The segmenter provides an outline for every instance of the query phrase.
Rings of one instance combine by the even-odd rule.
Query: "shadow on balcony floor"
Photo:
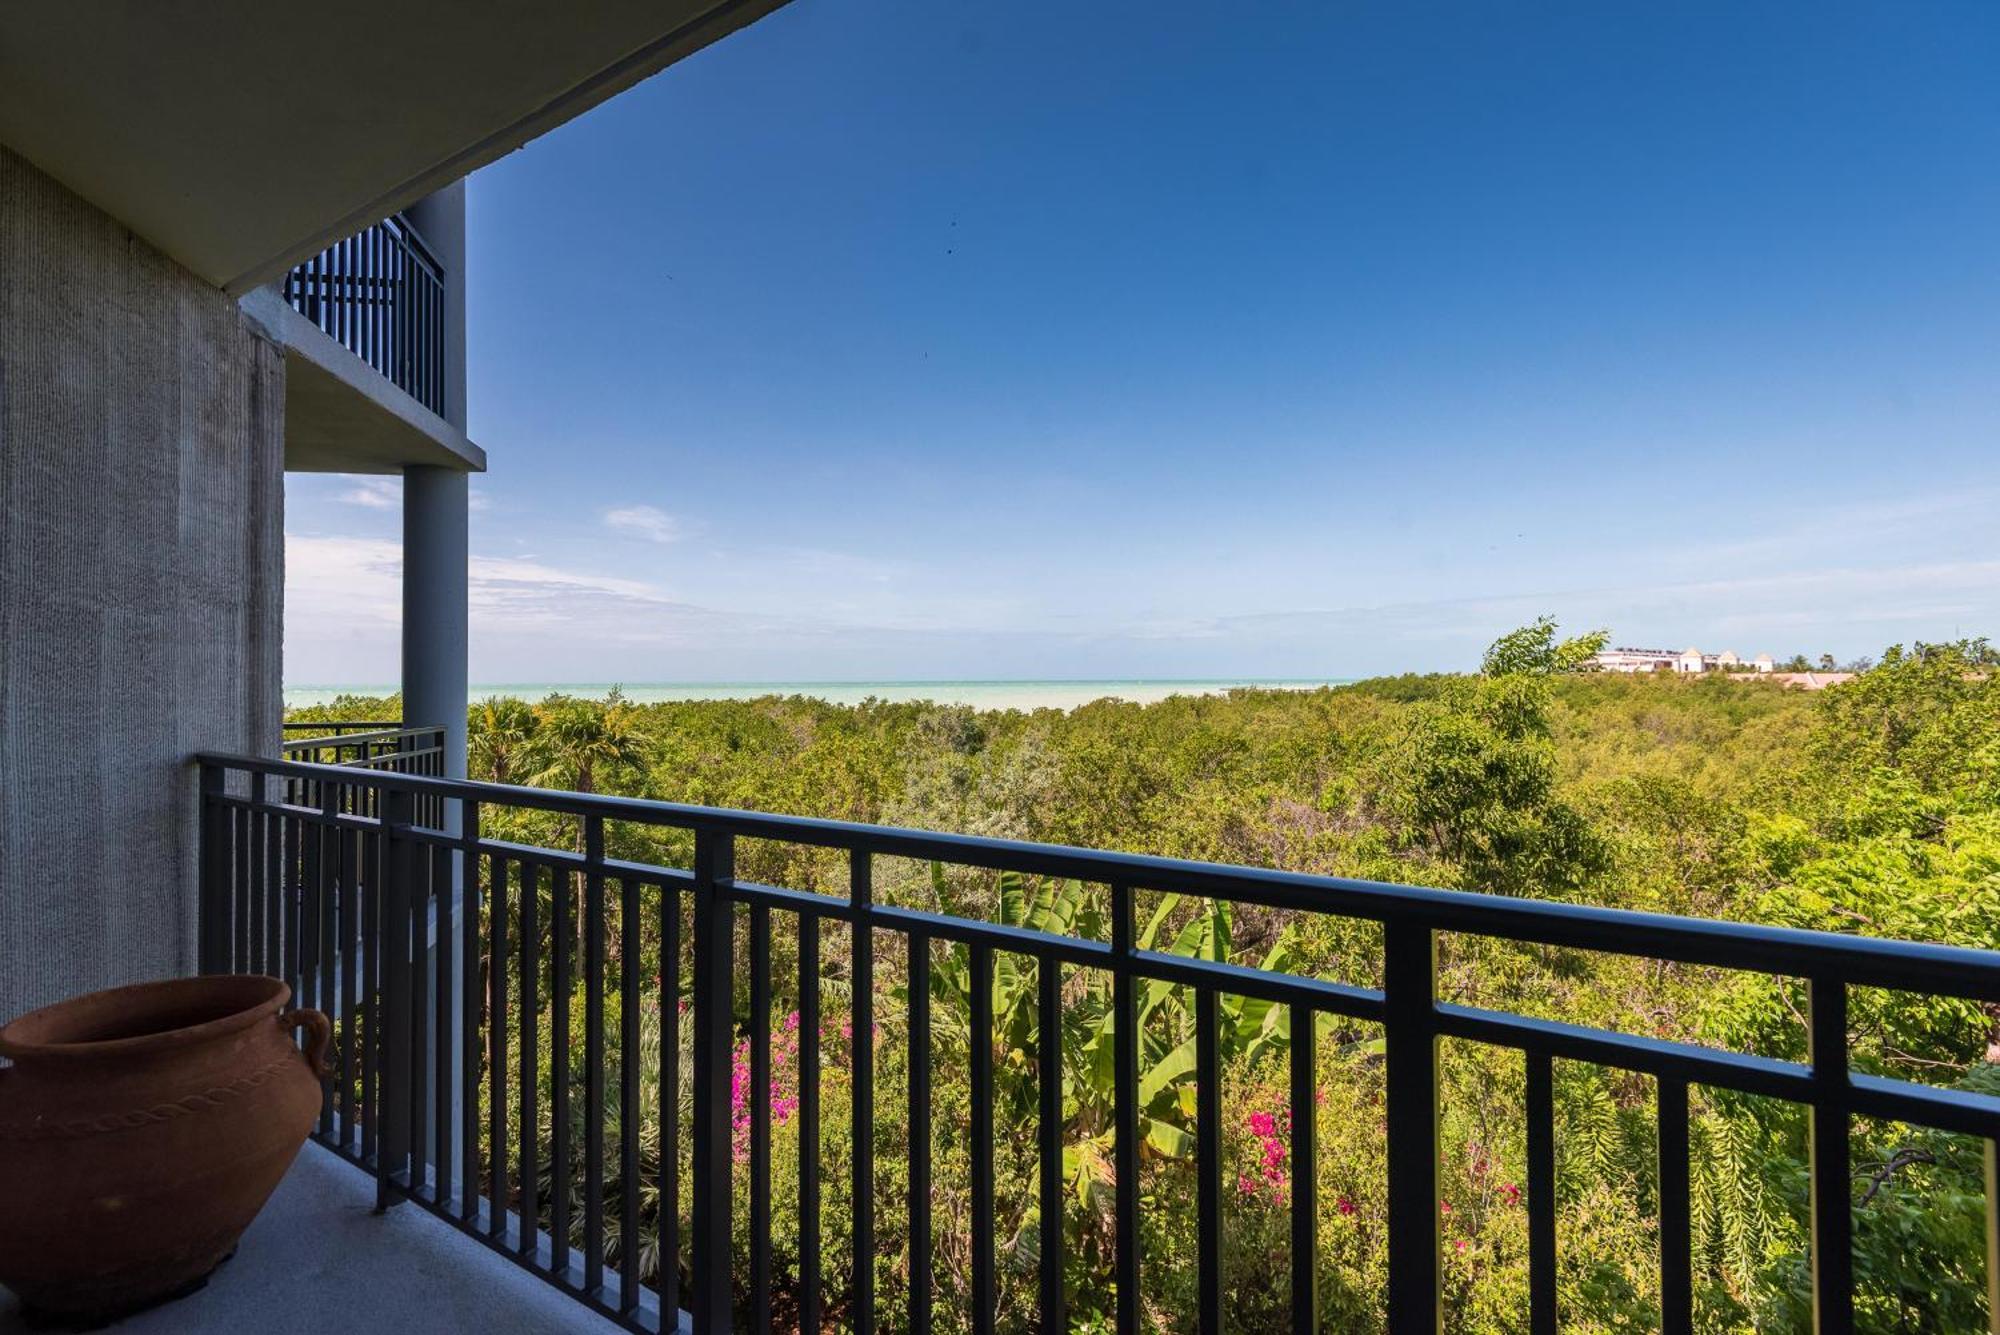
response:
[[[615,1332],[620,1329],[416,1207],[404,1205],[379,1218],[373,1214],[374,1183],[367,1175],[308,1142],[289,1174],[242,1240],[237,1254],[194,1294],[105,1328],[121,1335],[162,1335],[209,1331],[266,1335],[318,1335],[322,1332]],[[0,1288],[0,1335],[28,1330],[10,1293]]]

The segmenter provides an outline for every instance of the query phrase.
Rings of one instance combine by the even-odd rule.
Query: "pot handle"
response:
[[[288,1031],[304,1027],[309,1031],[309,1040],[303,1051],[309,1066],[317,1078],[324,1080],[333,1075],[326,1058],[333,1038],[330,1020],[322,1011],[310,1008],[294,1008],[278,1016],[279,1025]]]

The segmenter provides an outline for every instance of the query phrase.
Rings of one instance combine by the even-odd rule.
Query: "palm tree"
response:
[[[604,704],[553,695],[534,710],[537,720],[531,747],[533,768],[527,781],[536,786],[563,788],[583,794],[595,793],[598,775],[617,766],[638,766],[644,761],[644,734],[634,725],[632,713],[618,697]],[[583,949],[585,926],[584,876],[579,872],[573,876],[579,952]],[[576,847],[579,854],[585,853],[585,820],[577,819]]]
[[[535,712],[524,702],[511,696],[486,699],[474,710],[470,720],[469,757],[474,771],[498,784],[511,783],[516,764],[532,757],[538,722]]]

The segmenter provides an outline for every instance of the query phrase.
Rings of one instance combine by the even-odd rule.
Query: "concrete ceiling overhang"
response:
[[[205,279],[237,295],[268,282],[302,259],[518,147],[694,51],[779,7],[785,0],[360,0],[332,6],[289,0],[21,0],[0,6],[0,140]]]

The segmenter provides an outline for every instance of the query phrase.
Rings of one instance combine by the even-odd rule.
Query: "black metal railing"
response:
[[[333,245],[290,271],[283,283],[283,298],[304,316],[430,410],[441,415],[444,411],[445,297],[443,269],[405,216],[397,214]]]
[[[851,930],[852,1256],[842,1324],[865,1333],[876,1326],[873,1118],[906,1110],[911,1146],[930,1144],[933,1040],[909,1043],[907,1088],[888,1096],[874,1087],[876,934],[902,939],[912,1035],[928,1034],[934,943],[967,952],[970,1042],[972,1329],[993,1330],[996,1292],[993,982],[996,958],[1033,960],[1041,1017],[1061,1014],[1066,970],[1108,973],[1113,994],[1116,1329],[1138,1331],[1146,1272],[1140,1250],[1138,993],[1150,982],[1188,987],[1196,999],[1198,1330],[1222,1329],[1219,998],[1249,997],[1289,1008],[1291,1313],[1295,1330],[1316,1330],[1316,1016],[1380,1024],[1384,1038],[1389,1330],[1433,1335],[1440,1327],[1439,1039],[1449,1037],[1519,1051],[1526,1078],[1530,1293],[1524,1328],[1542,1335],[1558,1329],[1553,1062],[1565,1058],[1647,1075],[1658,1081],[1662,1329],[1692,1329],[1687,1098],[1692,1084],[1770,1096],[1809,1109],[1812,1291],[1818,1331],[1850,1331],[1854,1308],[1849,1132],[1854,1117],[1886,1118],[1986,1139],[2000,1138],[2000,1099],[1851,1071],[1846,1003],[1856,987],[2000,1002],[2000,953],[1479,895],[980,838],[216,755],[202,756],[201,968],[276,972],[336,1020],[339,1066],[317,1138],[376,1174],[381,1201],[413,1200],[634,1331],[771,1329],[771,961],[774,919],[790,920],[798,935],[800,1144],[819,1144],[821,925]],[[1437,993],[1438,934],[1465,934],[1807,980],[1810,1060],[1785,1061],[1449,1003]],[[1382,932],[1379,989],[1144,949],[1134,935],[1134,895],[1158,892],[1373,922]],[[872,891],[884,858],[1076,880],[1109,889],[1109,939],[1091,939],[883,904]],[[1038,1328],[1064,1330],[1061,1081],[1042,1076],[1035,1131],[1040,1182]],[[848,864],[845,897],[748,882],[735,876],[737,844],[748,839],[833,851]],[[932,1163],[909,1153],[907,1330],[931,1329]],[[801,1153],[799,1329],[820,1328],[821,1162]],[[606,857],[607,825],[692,833],[691,865],[679,869]],[[482,810],[537,812],[578,831],[576,849],[506,843],[482,833]],[[748,1134],[749,1258],[740,1270],[732,1246],[735,1134]],[[750,1128],[732,1124],[732,1056],[749,1046]],[[658,1077],[640,1081],[640,1012],[656,1008],[660,1027]],[[1037,1021],[1036,1070],[1061,1072],[1062,1027]],[[657,1180],[640,1181],[640,1127],[658,1108]],[[347,785],[372,789],[374,817],[349,814],[333,794]],[[642,1186],[660,1201],[650,1236],[636,1228]],[[658,1248],[657,1285],[638,1284],[640,1248]],[[747,1018],[738,1017],[738,940],[747,958]],[[316,806],[284,800],[295,781],[317,786]],[[540,1160],[543,1084],[555,1141]],[[682,1120],[682,1037],[688,1037],[691,1091]],[[580,1066],[569,1007],[583,987]],[[437,803],[450,824],[417,820],[421,800]],[[617,962],[616,1005],[607,1009],[608,948]],[[690,1234],[680,1228],[684,1186],[691,1194]],[[583,1153],[569,1139],[579,1099]],[[608,1247],[607,1206],[622,1224]],[[514,959],[521,997],[506,996]]]
[[[311,731],[313,735],[285,738],[280,751],[286,760],[310,764],[433,777],[444,776],[445,731],[442,726],[403,727],[400,723],[356,723],[282,724],[285,731]],[[367,785],[336,784],[331,793],[342,813],[373,817],[379,815],[379,794]],[[291,806],[320,807],[324,796],[319,781],[296,777],[286,780],[284,801]],[[427,797],[418,800],[417,817],[420,823],[439,825],[444,809],[440,799]]]
[[[443,772],[444,727],[440,726],[405,726],[396,722],[379,723],[312,723],[283,725],[285,732],[310,732],[308,736],[286,737],[281,747],[284,758],[302,763],[362,767],[406,774],[441,776]]]

